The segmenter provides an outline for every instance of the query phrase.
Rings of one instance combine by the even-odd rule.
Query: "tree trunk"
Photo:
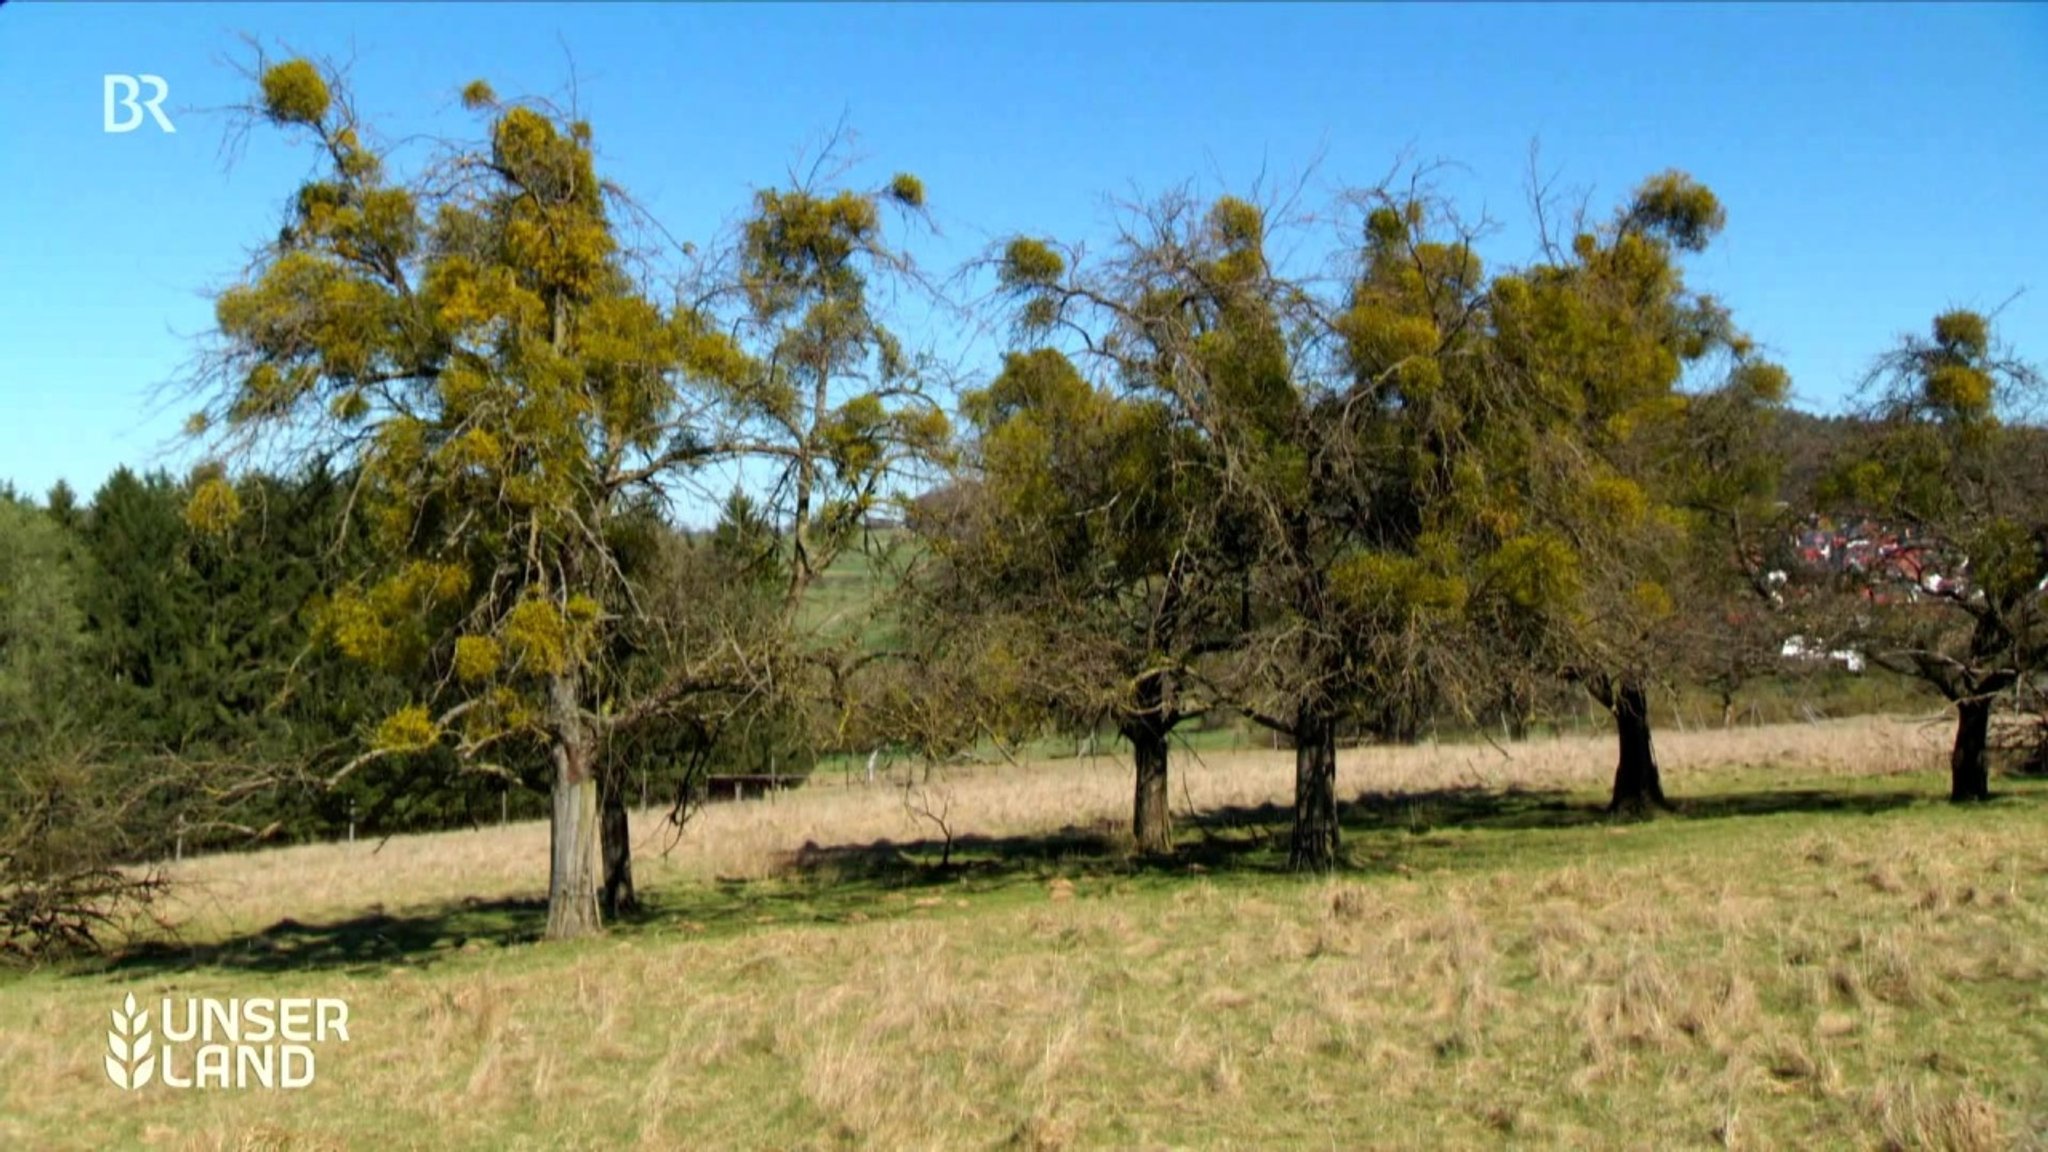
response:
[[[1419,719],[1405,710],[1397,714],[1394,726],[1394,737],[1396,742],[1402,746],[1411,747],[1421,743],[1421,728]]]
[[[1624,679],[1613,694],[1611,707],[1615,720],[1619,746],[1619,757],[1609,812],[1646,811],[1651,807],[1668,808],[1653,750],[1650,715],[1646,691],[1638,680]]]
[[[600,773],[601,854],[603,866],[603,883],[600,895],[600,908],[605,918],[610,919],[625,913],[638,911],[640,907],[633,879],[629,819],[624,795],[625,779],[623,770],[615,767]]]
[[[1957,703],[1958,721],[1951,759],[1952,802],[1986,801],[1990,797],[1989,784],[1988,744],[1992,699],[1988,694],[1961,699]]]
[[[1136,771],[1133,817],[1133,833],[1138,853],[1148,855],[1170,854],[1173,849],[1169,803],[1169,745],[1166,727],[1149,719],[1126,727],[1124,734],[1133,744]]]
[[[1325,872],[1335,869],[1340,842],[1335,790],[1335,724],[1310,708],[1299,711],[1293,736],[1296,744],[1296,777],[1289,861],[1290,870]]]
[[[1132,830],[1138,853],[1147,855],[1165,855],[1173,850],[1169,803],[1169,751],[1168,738],[1178,719],[1177,711],[1168,704],[1168,685],[1165,674],[1155,673],[1144,677],[1136,686],[1136,713],[1125,717],[1119,729],[1134,747],[1135,781]]]
[[[551,758],[555,771],[552,793],[549,908],[545,937],[554,941],[591,935],[602,930],[597,888],[600,874],[599,784],[596,771],[595,742],[581,715],[574,680],[558,676],[550,682],[548,692],[548,721],[551,732]]]

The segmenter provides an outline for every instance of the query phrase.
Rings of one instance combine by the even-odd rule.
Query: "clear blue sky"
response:
[[[1831,410],[1870,356],[1947,305],[1993,306],[2026,287],[2001,324],[2022,350],[2048,361],[2048,9],[2040,6],[1168,5],[99,4],[11,3],[0,9],[0,478],[39,494],[61,475],[87,496],[117,464],[182,463],[171,443],[184,411],[152,409],[151,388],[177,376],[211,318],[205,292],[235,275],[250,246],[273,233],[306,157],[259,133],[236,166],[223,165],[224,117],[203,111],[243,99],[240,33],[309,53],[350,58],[360,109],[388,137],[463,127],[455,90],[481,76],[503,95],[566,93],[570,60],[606,166],[680,237],[707,240],[846,112],[877,180],[900,168],[921,174],[946,238],[917,246],[940,269],[1014,230],[1082,237],[1100,228],[1104,194],[1160,190],[1193,177],[1211,191],[1299,171],[1320,154],[1320,183],[1375,181],[1402,150],[1464,165],[1448,190],[1518,226],[1529,142],[1540,137],[1545,162],[1604,209],[1644,175],[1675,165],[1710,184],[1728,205],[1729,230],[1693,273],[1790,367],[1803,405]],[[102,75],[153,72],[167,79],[176,134],[102,132]],[[1487,255],[1498,263],[1527,258],[1527,230],[1514,226]]]

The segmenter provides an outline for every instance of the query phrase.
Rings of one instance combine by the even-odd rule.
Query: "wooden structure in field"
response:
[[[768,797],[777,791],[798,786],[806,780],[807,776],[782,774],[724,774],[706,776],[698,790],[700,800],[708,802]]]

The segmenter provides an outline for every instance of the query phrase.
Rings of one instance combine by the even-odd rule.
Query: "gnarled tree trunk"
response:
[[[607,919],[638,910],[640,906],[633,880],[630,829],[625,794],[625,775],[622,768],[614,765],[599,773],[601,840],[603,880],[600,896],[600,910]]]
[[[571,678],[559,675],[550,682],[548,690],[548,722],[551,738],[550,754],[555,773],[552,792],[549,905],[546,938],[555,940],[570,939],[597,933],[602,925],[598,897],[600,862],[599,786],[594,737],[582,717],[577,698],[577,683]]]
[[[1296,744],[1296,777],[1289,859],[1290,870],[1325,872],[1335,869],[1339,847],[1339,830],[1335,786],[1335,725],[1329,718],[1306,706],[1298,712],[1293,736]]]
[[[1148,855],[1169,854],[1173,849],[1169,804],[1169,747],[1167,729],[1155,720],[1148,718],[1124,726],[1124,735],[1133,744],[1135,765],[1135,788],[1132,826],[1137,852]]]
[[[1169,802],[1169,735],[1178,718],[1166,705],[1166,686],[1162,674],[1146,676],[1137,686],[1138,714],[1125,717],[1120,730],[1134,747],[1135,777],[1132,831],[1138,853],[1149,855],[1169,854],[1173,849]]]
[[[1514,742],[1522,742],[1528,739],[1534,704],[1529,690],[1517,681],[1509,685],[1504,691],[1502,705],[1506,729],[1510,740]]]
[[[1962,698],[1956,702],[1958,717],[1951,757],[1951,800],[1956,802],[1989,800],[1989,725],[1992,709],[1992,697],[1986,694]]]
[[[1609,812],[1646,811],[1651,807],[1670,808],[1660,784],[1660,772],[1654,756],[1647,692],[1640,681],[1629,676],[1613,688],[1608,704],[1615,718],[1619,749],[1619,755]]]

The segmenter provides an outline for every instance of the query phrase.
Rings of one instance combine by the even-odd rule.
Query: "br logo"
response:
[[[142,126],[145,111],[164,133],[176,133],[176,128],[160,107],[170,91],[167,82],[157,75],[104,74],[104,132],[109,133],[128,133]],[[145,85],[154,93],[147,100],[139,99]],[[117,112],[125,113],[124,118],[117,118]]]
[[[108,1034],[108,1054],[105,1059],[105,1067],[114,1084],[123,1089],[139,1089],[150,1082],[155,1073],[156,1056],[152,1050],[154,1038],[147,1013],[138,1008],[133,993],[126,995],[122,1006],[112,1010],[112,1029]]]

